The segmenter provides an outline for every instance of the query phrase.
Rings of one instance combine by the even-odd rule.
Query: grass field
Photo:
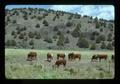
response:
[[[114,62],[111,61],[111,55],[114,54],[114,51],[100,51],[96,50],[92,51],[91,50],[79,51],[74,51],[56,50],[38,50],[20,49],[5,49],[5,75],[7,79],[113,79],[114,77]],[[67,54],[71,52],[78,53],[80,53],[82,56],[80,61],[76,59],[75,61],[68,61],[67,57],[66,55],[67,62],[66,67],[63,67],[62,65],[58,68],[52,68],[52,66],[57,58],[56,54],[59,53],[65,53]],[[100,53],[104,53],[108,54],[108,60],[106,61],[102,60],[101,62],[91,62],[91,57],[93,54],[97,54]],[[34,51],[37,52],[37,60],[32,62],[26,61],[27,55],[30,51]],[[48,56],[46,56],[48,52],[53,54],[53,61],[49,63],[50,62],[45,61],[47,57]]]

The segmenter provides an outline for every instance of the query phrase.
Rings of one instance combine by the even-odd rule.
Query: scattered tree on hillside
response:
[[[11,35],[15,35],[15,31],[13,31],[12,30]]]
[[[14,38],[17,38],[17,34],[16,35],[15,33]]]
[[[68,33],[69,35],[70,31],[68,29],[66,33]]]
[[[103,43],[102,41],[100,49],[101,48],[102,49],[106,49],[106,45],[104,41]]]
[[[79,23],[73,31],[72,31],[71,35],[76,38],[77,37],[79,37],[81,32],[80,29],[80,27]]]
[[[105,41],[106,39],[104,35],[99,35],[98,38],[100,41]]]
[[[42,20],[42,17],[40,16],[37,17],[38,20]]]
[[[58,30],[57,35],[61,35],[62,34],[61,31]]]
[[[112,34],[110,33],[109,32],[107,41],[112,41]]]
[[[56,16],[54,16],[53,19],[54,22],[56,20]]]
[[[103,32],[103,28],[102,29],[101,27],[100,32]]]
[[[14,40],[7,40],[5,44],[7,46],[16,46],[16,41]]]
[[[44,26],[48,26],[48,23],[45,19],[43,22]]]
[[[35,28],[36,26],[36,28],[40,28],[40,24],[36,24]]]
[[[67,36],[65,39],[65,43],[69,43],[69,38]]]
[[[92,44],[90,48],[90,50],[95,50],[96,49],[96,45],[94,44]]]
[[[19,39],[24,39],[24,35],[25,34],[21,33],[20,32]]]
[[[34,33],[30,31],[28,34],[29,38],[34,38]]]
[[[66,24],[67,27],[71,27],[73,24],[73,23],[68,21]]]
[[[91,40],[95,40],[95,35],[91,34],[90,39]]]
[[[113,47],[111,43],[108,43],[107,47],[106,48],[110,50],[113,50]]]
[[[114,44],[114,41],[112,41],[112,46],[116,46]]]
[[[106,27],[106,22],[105,23],[104,21],[103,26]]]
[[[56,25],[53,30],[54,31],[58,31],[58,27]]]
[[[40,39],[41,38],[41,34],[39,33],[37,33],[35,37],[35,39]]]
[[[97,23],[98,22],[98,18],[96,16],[94,19],[94,23]]]
[[[80,48],[89,48],[89,44],[87,40],[84,38],[79,38],[77,44],[76,45]]]
[[[96,39],[96,43],[100,43],[101,41],[101,40],[98,36]]]
[[[34,45],[34,41],[32,40],[30,40],[29,43],[29,45]]]
[[[109,23],[108,26],[108,28],[112,29],[113,28],[113,24],[111,23]]]
[[[96,28],[100,28],[100,26],[99,22],[96,22]]]
[[[96,40],[96,43],[100,43],[101,41],[105,41],[105,36],[103,35],[99,35]]]
[[[55,35],[54,34],[53,38],[56,42],[57,36],[58,35]]]
[[[18,22],[15,20],[13,20],[13,24],[16,24]]]
[[[98,36],[99,34],[99,32],[95,31],[93,32],[92,33],[93,36]]]
[[[6,20],[7,18],[7,22],[10,22],[11,21],[9,16],[7,16]]]
[[[26,14],[24,15],[23,16],[24,20],[28,20],[28,16]]]
[[[57,42],[57,46],[64,46],[64,44],[65,38],[63,34],[60,34]]]
[[[23,31],[27,30],[26,26],[24,26],[23,29]]]
[[[92,20],[93,19],[91,15],[90,19]]]
[[[68,20],[71,20],[73,16],[72,13],[68,18]]]

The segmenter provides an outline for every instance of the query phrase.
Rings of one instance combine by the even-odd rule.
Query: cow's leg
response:
[[[57,56],[57,61],[59,58],[59,56]]]
[[[58,69],[59,65],[59,63],[57,66]]]
[[[79,60],[80,62],[80,58],[79,56]]]
[[[99,62],[101,62],[101,58],[99,58]]]
[[[106,56],[105,59],[106,60],[107,60]]]
[[[63,63],[64,67],[66,67],[66,63]]]

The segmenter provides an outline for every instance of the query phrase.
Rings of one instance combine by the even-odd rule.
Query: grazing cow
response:
[[[113,60],[114,62],[115,57],[113,54],[111,57],[112,62]]]
[[[50,61],[54,59],[53,58],[51,54],[49,53],[47,53],[47,61],[50,62],[52,62]]]
[[[68,55],[68,59],[71,60],[73,59],[74,53],[69,53]]]
[[[64,59],[59,59],[61,60],[57,60],[53,66],[55,66],[60,67],[58,66],[63,65],[65,68],[66,64],[66,60]]]
[[[107,55],[105,54],[97,54],[97,56],[99,59],[100,62],[101,60],[102,59],[107,60]]]
[[[93,60],[95,60],[93,61],[98,60],[98,56],[94,55],[93,55],[91,59],[91,63]]]
[[[35,52],[29,52],[28,54],[27,61],[30,61],[38,59],[37,58],[37,53]]]
[[[79,54],[69,53],[68,55],[68,59],[71,60],[75,60],[77,57],[80,61],[81,57],[81,54]]]
[[[64,59],[65,58],[65,54],[63,53],[59,54],[57,54],[57,60],[60,58]]]

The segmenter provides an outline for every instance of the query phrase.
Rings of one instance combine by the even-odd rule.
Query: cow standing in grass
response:
[[[107,54],[97,54],[97,58],[98,56],[99,61],[101,61],[101,59],[107,60],[107,56],[108,58]]]
[[[81,54],[79,54],[69,53],[68,55],[68,59],[71,60],[79,59],[80,61],[81,57]]]
[[[64,53],[60,53],[58,54],[57,55],[57,60],[60,58],[65,59],[65,54]]]
[[[27,61],[30,61],[38,59],[37,58],[37,53],[35,52],[29,52],[27,57]]]
[[[52,62],[50,61],[54,59],[53,58],[52,54],[48,53],[47,54],[47,61],[50,62]]]
[[[65,67],[67,62],[66,59],[58,59],[60,60],[56,60],[55,65],[54,63],[53,68],[56,66],[59,67],[61,65],[63,65]]]

